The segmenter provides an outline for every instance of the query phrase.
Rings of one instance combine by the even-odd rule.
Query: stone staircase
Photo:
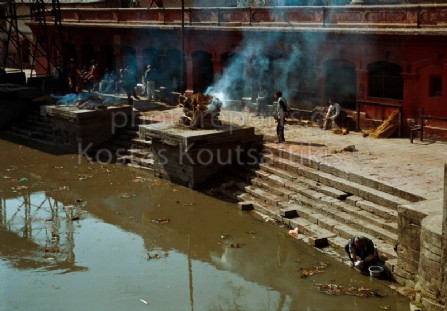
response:
[[[112,139],[96,148],[95,149],[92,154],[93,158],[101,153],[101,150],[108,150],[113,156],[113,161],[127,165],[132,167],[152,170],[154,162],[152,152],[152,141],[141,139],[139,136],[139,124],[146,124],[150,121],[141,116],[137,115],[134,119],[135,120],[134,124],[129,125],[121,129],[118,129],[116,134]]]
[[[251,169],[250,177],[236,185],[240,190],[238,197],[239,201],[249,204],[256,210],[286,224],[291,228],[298,228],[301,238],[307,239],[310,244],[326,239],[339,256],[347,261],[344,246],[353,235],[361,234],[372,239],[380,253],[388,257],[387,265],[392,272],[397,262],[397,254],[395,250],[398,238],[398,205],[407,204],[419,200],[415,196],[358,175],[347,173],[327,165],[321,165],[315,160],[308,159],[298,155],[294,156],[274,147],[267,145],[264,151],[263,159],[258,167]]]
[[[47,145],[54,145],[55,141],[55,138],[51,124],[47,117],[40,114],[40,110],[36,109],[29,112],[20,120],[14,125],[4,131],[6,133],[10,135],[16,136],[27,140],[31,140]]]

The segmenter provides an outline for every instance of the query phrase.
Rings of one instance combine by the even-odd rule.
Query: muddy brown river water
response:
[[[360,310],[409,310],[409,300],[393,291],[382,281],[362,275],[288,235],[288,230],[261,220],[238,210],[235,205],[155,178],[150,172],[113,164],[90,163],[76,155],[53,152],[0,138],[0,310],[173,310]],[[321,292],[321,284],[336,284],[341,295],[328,295]],[[380,295],[371,297],[352,296],[363,289]]]

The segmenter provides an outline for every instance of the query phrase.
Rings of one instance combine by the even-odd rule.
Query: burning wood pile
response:
[[[81,93],[79,94],[67,94],[63,96],[58,96],[52,95],[48,100],[49,102],[54,104],[63,106],[64,108],[77,109],[96,110],[100,110],[105,109],[112,104],[111,100],[96,94],[89,93],[87,94]]]
[[[222,103],[219,99],[210,95],[202,94],[193,94],[191,97],[183,96],[180,99],[180,106],[183,107],[183,114],[180,119],[180,123],[187,126],[192,129],[212,129],[222,125],[221,121],[219,119]]]

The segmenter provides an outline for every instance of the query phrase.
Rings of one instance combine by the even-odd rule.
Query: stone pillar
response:
[[[443,271],[441,271],[442,275],[444,293],[444,305],[447,306],[447,163],[444,168],[444,185],[443,208],[443,213],[442,236],[442,248],[441,267],[443,267]]]

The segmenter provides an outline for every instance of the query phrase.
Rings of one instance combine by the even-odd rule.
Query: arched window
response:
[[[378,61],[368,65],[368,95],[371,97],[375,97],[395,99],[403,99],[403,79],[401,76],[402,71],[402,67],[398,65],[391,63],[383,61]]]

